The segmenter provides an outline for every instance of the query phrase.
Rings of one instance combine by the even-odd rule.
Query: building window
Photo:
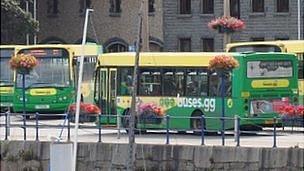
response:
[[[149,14],[150,13],[154,13],[155,11],[155,0],[149,0],[148,9]]]
[[[110,13],[120,13],[121,11],[121,0],[110,0],[110,11],[109,9]]]
[[[289,12],[289,0],[277,0],[277,12]]]
[[[252,12],[264,12],[264,0],[252,0]]]
[[[275,37],[275,40],[289,40],[289,37]]]
[[[85,14],[87,8],[91,8],[91,0],[79,0],[79,4],[80,6],[79,11],[81,14]]]
[[[118,43],[114,43],[110,45],[106,48],[106,52],[110,53],[111,52],[124,52],[128,50],[126,46],[122,44]]]
[[[265,40],[264,37],[253,37],[252,36],[251,41],[264,41]]]
[[[214,12],[214,0],[201,0],[201,13],[204,14],[213,14]]]
[[[202,41],[202,51],[205,52],[214,52],[214,39],[212,38],[203,38]]]
[[[180,4],[179,2],[180,8],[179,6],[180,10],[180,14],[191,14],[191,0],[179,0]]]
[[[230,16],[237,18],[240,18],[240,0],[230,0]]]
[[[191,38],[180,38],[179,41],[179,51],[182,52],[191,52]]]
[[[58,8],[58,0],[47,0],[47,14],[50,15],[57,15],[59,11]]]

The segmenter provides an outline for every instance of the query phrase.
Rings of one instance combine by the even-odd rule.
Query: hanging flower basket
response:
[[[232,56],[222,55],[218,55],[209,61],[209,66],[207,67],[211,70],[215,70],[218,73],[225,73],[230,71],[235,68],[239,66],[239,65],[238,61],[233,58]]]
[[[208,27],[213,30],[217,30],[220,33],[232,33],[236,31],[240,31],[244,29],[245,29],[245,24],[242,20],[232,17],[228,16],[224,16],[212,20],[208,23]]]
[[[281,117],[284,124],[284,125],[297,126],[304,126],[304,106],[302,105],[297,105],[288,104],[281,106],[277,112],[279,113]]]
[[[138,110],[139,116],[138,115],[139,120],[141,123],[152,124],[160,124],[163,118],[164,114],[164,110],[160,107],[153,103],[147,103],[145,104],[141,104],[138,106]]]
[[[23,74],[29,74],[29,73],[37,64],[37,60],[34,56],[27,54],[18,54],[14,56],[13,55],[9,62],[11,69],[16,70],[18,73]]]

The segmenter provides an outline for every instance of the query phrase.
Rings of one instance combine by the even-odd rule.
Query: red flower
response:
[[[11,68],[14,69],[25,68],[29,69],[33,69],[38,63],[35,57],[29,54],[18,54],[14,56],[13,55],[9,62]]]
[[[84,103],[80,103],[80,113],[83,114],[99,114],[101,113],[101,109],[95,105],[94,104]],[[76,104],[73,104],[69,106],[69,113],[75,114],[76,112]]]
[[[239,31],[245,29],[245,23],[241,20],[233,17],[227,16],[223,16],[210,21],[208,24],[208,26],[210,29],[217,30],[221,27],[228,29],[232,31]]]
[[[278,113],[282,115],[286,115],[292,117],[299,117],[297,116],[303,117],[304,115],[304,106],[302,105],[297,105],[299,106],[289,104],[287,105],[281,106],[278,111]]]
[[[209,65],[208,68],[212,70],[215,69],[232,69],[238,67],[239,65],[238,61],[233,58],[234,57],[223,55],[218,55],[216,56],[212,59],[209,61]]]

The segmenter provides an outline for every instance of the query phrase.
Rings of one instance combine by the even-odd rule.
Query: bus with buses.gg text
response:
[[[257,128],[264,125],[272,124],[273,117],[277,115],[276,111],[279,105],[285,100],[294,100],[297,95],[297,59],[295,55],[279,53],[197,53],[193,52],[187,53],[165,53],[146,53],[140,53],[138,76],[138,83],[137,102],[138,111],[147,106],[153,106],[153,108],[157,108],[158,112],[154,113],[139,112],[136,118],[136,128],[145,130],[152,129],[166,129],[165,115],[170,115],[170,129],[186,130],[193,129],[197,129],[201,127],[201,123],[200,119],[194,119],[203,115],[206,117],[205,124],[205,128],[209,130],[220,130],[221,126],[220,121],[217,117],[221,117],[221,108],[220,79],[216,72],[208,70],[209,61],[216,55],[223,54],[233,56],[239,63],[239,67],[232,70],[231,73],[226,75],[224,104],[225,106],[225,117],[234,117],[235,114],[245,119],[241,121],[242,128],[253,127]],[[99,57],[96,69],[94,95],[95,103],[101,108],[102,113],[100,121],[102,125],[115,125],[121,123],[123,127],[128,127],[128,117],[124,117],[130,113],[133,72],[135,57],[135,53],[110,53],[101,55]],[[226,120],[226,129],[230,129],[234,127],[232,120]]]

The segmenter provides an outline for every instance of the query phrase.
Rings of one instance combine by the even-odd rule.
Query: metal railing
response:
[[[39,141],[39,129],[44,128],[62,128],[60,135],[61,137],[63,129],[67,129],[67,141],[71,141],[71,122],[72,114],[41,114],[37,113],[31,114],[22,114],[10,113],[9,111],[4,113],[0,113],[0,117],[4,115],[5,119],[5,135],[4,139],[8,141],[9,131],[10,133],[10,128],[15,127],[19,127],[23,129],[23,140],[27,140],[26,128],[35,128],[35,141]],[[250,118],[242,118],[238,116],[233,117],[207,117],[203,115],[196,117],[175,117],[168,115],[163,117],[159,117],[160,119],[164,119],[166,135],[166,140],[165,144],[170,144],[170,131],[178,129],[170,129],[170,126],[172,119],[189,119],[187,120],[195,119],[199,120],[201,124],[200,128],[187,130],[188,131],[200,132],[201,140],[201,145],[205,145],[205,135],[209,130],[205,129],[206,127],[206,119],[211,119],[220,120],[221,122],[230,121],[234,121],[234,134],[236,146],[240,146],[240,139],[242,131],[241,128],[241,120],[250,120]],[[97,120],[97,126],[90,126],[80,125],[79,128],[94,129],[98,129],[98,142],[102,142],[102,130],[103,128],[101,122],[103,117],[110,117],[117,118],[119,121],[123,119],[127,119],[131,116],[127,115],[123,116],[111,115],[98,115]],[[51,116],[57,116],[64,117],[64,124],[59,126],[60,125],[54,125],[40,124],[39,119],[43,117],[48,117]],[[272,147],[277,147],[277,124],[273,124],[272,136],[273,136],[273,142]],[[10,120],[11,120],[11,116],[22,116],[23,122],[22,124],[12,124]],[[225,128],[220,129],[221,135],[222,145],[225,145]],[[26,118],[34,115],[35,119],[35,124],[27,124],[27,119]],[[116,129],[120,133],[120,129],[129,129],[123,127],[120,122],[116,122],[118,123],[117,127],[112,129]],[[282,120],[279,118],[273,117],[275,118],[267,118],[273,120],[273,123],[277,123]],[[265,118],[254,118],[255,121],[261,119],[265,120]],[[136,129],[137,131],[141,131],[141,129]]]

